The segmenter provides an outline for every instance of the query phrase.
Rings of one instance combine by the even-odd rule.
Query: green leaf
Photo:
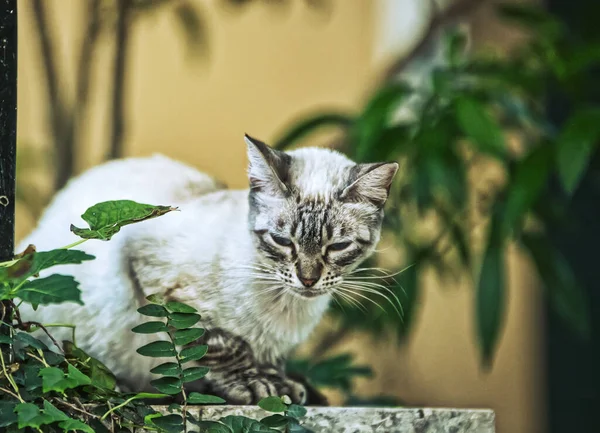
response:
[[[552,164],[552,147],[546,144],[543,144],[530,152],[524,159],[520,161],[516,167],[514,175],[510,181],[507,190],[507,194],[502,227],[504,235],[509,235],[511,231],[515,230],[522,220],[525,215],[533,206],[539,198],[542,191],[545,186],[549,176]]]
[[[6,427],[12,424],[17,423],[17,413],[15,413],[15,409],[17,405],[17,402],[10,401],[0,400],[0,427]]]
[[[15,339],[24,343],[28,346],[41,350],[48,350],[48,347],[43,342],[27,333],[23,332],[19,332],[15,335]]]
[[[21,429],[27,427],[38,429],[43,425],[48,424],[54,422],[51,416],[43,414],[40,410],[35,404],[29,403],[19,403],[15,408],[15,412],[17,413],[18,423],[18,428]]]
[[[52,391],[56,391],[62,393],[69,387],[69,382],[65,380],[65,375],[63,371],[58,368],[54,367],[47,367],[40,370],[38,375],[42,377],[43,391],[45,393]]]
[[[165,306],[169,312],[174,313],[196,313],[197,311],[196,309],[186,304],[174,301],[170,301],[165,304]]]
[[[168,415],[164,415],[152,419],[153,423],[160,428],[170,433],[172,432],[174,433],[183,431],[183,419],[181,415],[175,414]]]
[[[84,365],[89,369],[89,376],[94,386],[105,389],[114,390],[116,385],[116,378],[112,372],[105,365],[95,358],[92,357],[69,341],[62,341],[63,349],[67,358],[71,360],[75,360]]]
[[[498,229],[498,216],[494,215],[490,228],[489,241],[484,255],[476,293],[476,309],[477,327],[483,366],[490,366],[497,345],[505,309],[505,280],[506,276],[504,250],[503,242]]]
[[[0,334],[0,344],[13,344],[13,340],[11,336],[2,334]]]
[[[200,314],[192,313],[170,313],[168,317],[168,325],[173,327],[177,329],[184,329],[189,328],[197,323],[201,318]]]
[[[281,428],[287,426],[295,420],[292,418],[279,414],[275,414],[264,418],[260,420],[260,423],[268,427],[275,428]]]
[[[184,349],[180,352],[181,362],[184,363],[191,361],[196,361],[202,358],[207,353],[208,349],[208,345],[196,345]]]
[[[353,124],[354,120],[351,116],[345,114],[335,113],[319,113],[305,117],[304,119],[297,123],[281,137],[275,141],[274,148],[281,150],[288,148],[308,135],[323,127],[335,127],[348,128]]]
[[[200,379],[204,377],[208,373],[210,369],[207,367],[191,367],[183,371],[183,380],[185,383],[195,381]]]
[[[43,270],[54,266],[72,264],[80,264],[84,261],[93,260],[95,257],[79,250],[56,249],[51,251],[39,252],[34,252],[27,254],[10,267],[4,267],[0,268],[0,280],[5,279],[11,279],[17,282],[23,281],[34,276]]]
[[[85,239],[92,239],[109,240],[124,226],[154,218],[160,216],[177,209],[169,206],[156,206],[138,203],[130,200],[118,200],[99,203],[87,209],[81,217],[89,225],[89,229],[76,228],[73,224],[70,228],[74,234]]]
[[[579,184],[589,164],[592,153],[600,139],[600,109],[596,108],[590,108],[577,111],[569,118],[559,136],[557,143],[557,165],[559,177],[565,190],[571,195]]]
[[[150,370],[151,373],[156,374],[160,374],[166,376],[173,376],[178,377],[181,372],[178,364],[173,362],[168,362],[159,365],[156,367]]]
[[[132,332],[137,333],[145,334],[149,334],[163,332],[168,332],[168,328],[163,322],[157,321],[150,321],[137,326],[132,328]]]
[[[74,365],[68,364],[67,367],[67,378],[73,385],[72,387],[91,384],[92,382],[90,378],[78,370]]]
[[[288,406],[282,402],[281,398],[276,396],[273,396],[264,398],[258,402],[258,406],[264,410],[271,412],[285,412]]]
[[[505,152],[505,144],[502,130],[496,121],[490,116],[486,107],[474,98],[462,97],[456,101],[456,117],[459,125],[464,134],[472,140],[474,145],[482,152],[497,156],[502,156]]]
[[[246,433],[271,432],[274,431],[267,428],[269,427],[264,426],[264,429],[258,421],[242,416],[229,415],[222,418],[218,421],[230,428],[232,433]]]
[[[25,302],[38,305],[60,304],[66,302],[74,302],[80,305],[84,305],[81,299],[81,290],[78,288],[79,284],[72,276],[54,274],[47,277],[28,281],[16,292],[16,296]]]
[[[183,329],[175,331],[173,335],[175,344],[181,346],[194,342],[200,338],[204,334],[205,330],[201,328],[191,328],[189,329]]]
[[[163,341],[156,341],[145,345],[137,349],[136,352],[144,356],[160,358],[161,357],[169,357],[177,355],[175,349],[171,342]]]
[[[60,422],[58,426],[67,432],[70,431],[82,431],[88,433],[95,433],[95,431],[89,426],[82,422],[78,420],[73,419],[69,419]]]
[[[139,313],[146,316],[157,317],[168,317],[168,312],[164,306],[153,304],[149,304],[136,309]]]
[[[296,418],[300,418],[305,416],[307,412],[306,408],[302,406],[294,404],[292,404],[288,407],[287,412],[287,414],[292,417]]]
[[[44,400],[43,404],[44,408],[43,411],[45,415],[47,415],[52,418],[53,422],[55,421],[59,421],[68,420],[69,418],[65,413],[58,409],[56,407],[46,400]]]
[[[215,396],[202,394],[195,392],[191,392],[188,398],[188,403],[193,404],[221,404],[226,402],[222,398]]]
[[[163,378],[156,379],[151,381],[150,384],[164,394],[173,395],[177,394],[181,392],[182,385],[182,381],[178,378],[174,377],[161,377]]]
[[[587,339],[591,333],[591,323],[589,305],[585,292],[579,284],[570,266],[563,255],[552,245],[547,237],[541,234],[530,234],[524,233],[521,238],[523,244],[529,252],[534,263],[548,293],[550,302],[554,310],[564,322],[568,326],[578,335]]]
[[[368,103],[353,127],[352,134],[354,138],[356,147],[354,157],[359,162],[365,162],[371,153],[376,150],[376,145],[380,143],[379,139],[384,130],[388,127],[392,116],[402,100],[411,92],[406,84],[402,83],[394,83],[382,87]]]
[[[465,53],[468,40],[468,36],[465,31],[457,30],[453,30],[448,36],[446,41],[447,45],[447,58],[450,65],[455,66],[459,65],[461,60]]]

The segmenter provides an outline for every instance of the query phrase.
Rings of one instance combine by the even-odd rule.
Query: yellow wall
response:
[[[245,132],[270,141],[299,115],[316,109],[333,107],[356,109],[377,71],[373,67],[375,0],[333,0],[329,15],[310,10],[299,1],[289,8],[268,6],[262,2],[237,15],[216,6],[217,1],[195,0],[207,16],[210,55],[205,62],[186,59],[180,36],[170,19],[161,15],[142,22],[135,28],[128,80],[126,155],[139,155],[160,152],[193,164],[235,187],[245,186],[245,157],[242,137]],[[524,260],[513,253],[511,259],[509,313],[495,365],[490,374],[479,370],[473,323],[471,287],[466,280],[460,287],[449,287],[428,277],[423,298],[424,306],[417,317],[415,331],[406,347],[398,348],[390,341],[359,352],[358,359],[373,364],[378,375],[373,381],[360,383],[359,389],[366,394],[381,392],[398,395],[413,405],[491,407],[497,410],[499,433],[534,433],[543,431],[541,335],[541,308],[535,282]],[[19,1],[19,120],[18,137],[21,146],[42,148],[48,144],[45,111],[45,94],[40,59],[27,0]],[[106,149],[110,72],[110,38],[105,36],[96,62],[90,120],[83,139],[78,145],[78,170],[100,163]],[[45,0],[51,7],[54,35],[60,43],[62,81],[71,92],[77,48],[82,34],[80,23],[82,0]],[[33,222],[21,205],[18,210],[18,237],[22,236]],[[357,337],[349,346],[370,344],[367,339]],[[322,134],[313,144],[327,143]],[[48,189],[49,181],[45,177],[39,182]],[[490,19],[482,11],[481,18]]]

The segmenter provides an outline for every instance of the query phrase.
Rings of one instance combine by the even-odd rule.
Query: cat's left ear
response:
[[[263,192],[275,196],[286,195],[289,191],[287,184],[291,161],[291,157],[283,152],[272,149],[268,145],[261,141],[253,138],[246,134],[245,137],[249,162],[248,173],[249,181],[251,190]]]
[[[383,207],[389,195],[389,189],[394,177],[398,170],[399,166],[396,162],[384,163],[358,164],[352,167],[349,178],[349,184],[344,188],[340,194],[340,199],[346,201],[358,202],[359,201],[367,201],[379,207]]]

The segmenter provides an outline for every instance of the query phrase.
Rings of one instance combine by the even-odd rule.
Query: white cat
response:
[[[149,389],[150,369],[166,360],[137,355],[136,348],[158,339],[153,335],[131,333],[132,328],[147,320],[136,311],[150,294],[157,294],[195,306],[202,316],[201,325],[208,330],[201,342],[209,345],[209,352],[200,364],[211,366],[211,372],[192,387],[219,395],[231,403],[250,404],[265,396],[287,394],[300,403],[307,401],[304,387],[286,376],[282,365],[289,351],[308,337],[328,307],[331,296],[344,281],[344,277],[372,253],[379,240],[384,205],[393,178],[398,168],[396,163],[356,164],[338,152],[311,147],[287,152],[275,151],[260,141],[247,137],[250,190],[226,190],[210,177],[186,165],[161,156],[125,159],[102,164],[74,179],[55,197],[33,232],[19,245],[19,251],[33,243],[39,252],[63,246],[79,239],[69,232],[69,225],[86,226],[79,216],[91,205],[108,200],[129,199],[148,204],[177,206],[180,210],[142,223],[126,226],[108,242],[91,240],[78,247],[97,258],[79,265],[60,266],[42,272],[42,276],[54,273],[72,275],[81,283],[83,307],[69,303],[41,307],[35,312],[24,306],[21,312],[25,320],[76,324],[77,345],[106,364],[116,375],[123,387],[138,391]],[[70,339],[70,329],[52,328],[57,339]]]

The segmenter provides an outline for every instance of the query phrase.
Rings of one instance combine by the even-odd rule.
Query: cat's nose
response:
[[[315,285],[315,284],[318,280],[318,278],[307,278],[299,277],[300,280],[305,287],[309,288]]]

